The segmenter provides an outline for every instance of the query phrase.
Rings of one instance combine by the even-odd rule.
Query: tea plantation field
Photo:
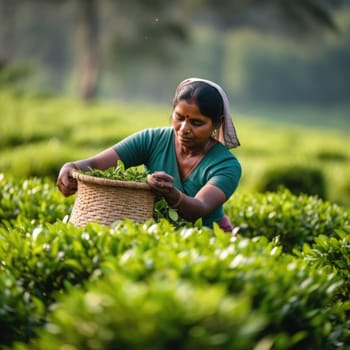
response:
[[[238,237],[223,232],[216,226],[211,230],[199,224],[176,226],[164,219],[150,220],[142,224],[124,220],[107,227],[96,223],[78,228],[67,222],[75,197],[65,198],[56,189],[55,178],[62,163],[92,154],[114,143],[134,130],[149,126],[168,125],[170,109],[143,105],[126,106],[97,103],[89,106],[72,101],[1,93],[0,181],[0,348],[9,350],[152,349],[244,349],[248,350],[289,349],[350,349],[350,279],[349,142],[343,132],[276,126],[250,118],[237,117],[237,127],[240,132],[242,147],[235,151],[242,163],[244,174],[240,188],[225,205],[226,212],[234,224]],[[293,169],[318,181],[319,188],[306,183],[285,182],[292,188],[280,187],[276,190],[268,190],[278,170]],[[279,179],[288,180],[280,170]],[[302,187],[306,191],[296,193]]]
[[[99,102],[92,104],[84,105],[72,100],[46,97],[22,95],[0,90],[0,172],[24,177],[31,176],[47,176],[56,177],[59,169],[64,162],[90,156],[115,143],[132,132],[147,127],[165,126],[170,124],[171,106],[156,106],[141,104],[115,104]],[[321,115],[318,125],[304,127],[276,122],[277,116],[273,115],[269,121],[239,114],[233,114],[242,146],[234,151],[242,163],[243,175],[238,191],[243,192],[261,191],[275,189],[277,183],[282,183],[297,193],[301,191],[311,194],[317,194],[323,198],[342,205],[350,206],[350,141],[349,136],[350,128],[344,128],[346,122],[333,124],[339,125],[339,129],[323,127]],[[307,110],[303,113],[298,110],[298,119],[313,120],[317,118]],[[284,119],[281,115],[281,120],[285,120],[293,113],[288,110]],[[333,118],[328,110],[327,120]],[[343,107],[341,115],[346,115]]]

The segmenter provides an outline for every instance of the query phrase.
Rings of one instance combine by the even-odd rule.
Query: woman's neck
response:
[[[179,172],[182,179],[184,179],[189,176],[205,156],[208,152],[214,143],[212,139],[209,139],[204,145],[199,147],[195,149],[191,149],[182,147],[176,151],[176,155],[178,166]]]
[[[180,155],[186,157],[191,157],[201,155],[205,155],[211,147],[213,139],[211,138],[209,138],[204,144],[196,146],[197,147],[190,147],[183,146],[180,144],[178,144],[178,148],[179,152]]]

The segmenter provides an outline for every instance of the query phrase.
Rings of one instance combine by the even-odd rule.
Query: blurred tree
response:
[[[80,16],[78,23],[78,28],[79,62],[81,81],[80,93],[83,100],[91,100],[96,94],[97,85],[99,73],[98,44],[98,32],[97,9],[97,4],[95,0],[79,0],[81,5]]]
[[[164,58],[170,58],[168,41],[173,38],[182,40],[186,39],[186,21],[203,17],[207,19],[211,17],[214,25],[224,31],[229,28],[247,25],[268,29],[271,23],[275,23],[274,29],[282,23],[287,28],[293,28],[304,34],[308,31],[314,31],[321,27],[336,31],[337,27],[332,15],[334,9],[348,1],[344,0],[209,0],[166,1],[157,0],[135,0],[131,3],[110,2],[109,6],[113,9],[112,13],[121,13],[125,15],[117,19],[112,27],[116,35],[110,37],[118,58],[126,52],[129,59],[134,54],[150,55],[159,59]],[[94,97],[96,89],[98,65],[97,61],[96,34],[96,0],[79,0],[83,2],[81,27],[82,31],[82,53],[85,58],[83,73],[82,97],[87,100]],[[259,21],[259,15],[268,13],[270,18],[276,17],[278,21]],[[218,43],[217,50],[217,61],[223,60],[224,50]],[[128,30],[118,30],[120,24],[128,26]],[[222,80],[219,72],[216,80]],[[222,66],[219,61],[217,67]]]
[[[334,32],[339,31],[334,19],[334,11],[343,5],[350,3],[348,0],[234,0],[204,0],[202,3],[202,9],[198,16],[203,16],[203,12],[212,19],[213,26],[219,30],[221,37],[225,37],[226,34],[233,29],[245,27],[251,27],[275,35],[283,35],[286,37],[291,37],[304,38],[310,35],[318,34],[323,30],[330,30]],[[217,41],[216,53],[217,65],[216,63],[217,71],[214,79],[222,82],[225,74],[222,70],[224,60],[226,56],[225,47],[225,40]]]
[[[11,35],[21,23],[13,21],[35,21],[37,51],[43,50],[43,43],[53,51],[50,58],[58,67],[65,58],[66,51],[57,49],[57,43],[64,45],[75,36],[66,34],[71,30],[76,30],[77,45],[69,44],[76,52],[80,78],[80,95],[85,100],[90,100],[96,95],[101,66],[101,50],[108,48],[114,52],[112,59],[118,61],[142,56],[143,60],[150,56],[159,60],[171,60],[178,43],[186,40],[191,23],[204,19],[223,32],[228,29],[245,26],[253,26],[260,29],[276,31],[286,27],[294,33],[303,33],[321,28],[337,30],[333,17],[334,10],[344,4],[348,4],[350,0],[180,0],[176,1],[150,0],[119,1],[107,0],[79,0],[75,1],[39,0],[0,0],[0,33],[5,33],[1,37],[3,48],[0,53],[0,61],[4,57],[11,57],[11,52],[15,49]],[[51,27],[51,36],[55,28],[50,21],[66,3],[79,14],[78,18],[71,17],[63,34],[55,35],[56,42],[45,41],[43,37],[46,33],[40,26],[42,22]],[[225,52],[218,39],[216,54],[218,62],[217,66],[221,67],[220,60]],[[29,12],[32,5],[32,13]]]
[[[216,16],[216,24],[223,28],[227,27],[247,25],[251,25],[266,29],[270,26],[278,24],[279,28],[281,25],[297,27],[303,33],[308,30],[313,29],[315,25],[321,26],[335,31],[337,27],[333,17],[333,11],[342,5],[350,3],[348,0],[234,0],[204,0],[203,5]],[[266,22],[266,15],[270,20]]]
[[[90,0],[79,0],[81,5],[79,28],[79,52],[82,84],[81,89],[81,95],[84,100],[91,100],[96,94],[99,70],[99,46],[98,14],[108,20],[104,30],[110,34],[105,35],[106,45],[112,53],[112,59],[129,61],[133,57],[155,57],[159,60],[171,60],[171,47],[175,47],[173,42],[187,40],[186,27],[182,19],[187,8],[186,1],[166,2],[159,0],[135,0],[131,2],[121,2],[109,0],[102,1]]]
[[[3,0],[0,0],[0,21],[1,25],[0,36],[0,41],[2,48],[6,48],[6,51],[0,48],[0,62],[3,69],[4,64],[9,61],[12,57],[14,48],[14,43],[12,35],[13,29],[15,25],[14,20],[14,16],[12,15],[15,9],[15,5],[14,2],[7,1]]]

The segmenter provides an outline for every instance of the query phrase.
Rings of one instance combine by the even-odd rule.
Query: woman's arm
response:
[[[164,197],[170,206],[177,209],[181,217],[189,221],[194,221],[201,217],[205,217],[206,216],[226,201],[226,197],[223,191],[214,185],[208,184],[206,185],[198,192],[194,198],[186,195],[173,186],[173,177],[163,172],[156,172],[148,176],[147,181],[155,193]]]
[[[115,166],[120,158],[116,151],[112,147],[105,150],[90,158],[67,163],[63,165],[59,173],[57,180],[57,184],[58,188],[64,196],[69,196],[75,193],[77,189],[77,184],[72,175],[75,170],[81,170],[86,171],[90,169],[99,169],[104,170],[110,167]]]
[[[194,198],[187,196],[183,193],[183,198],[177,206],[178,214],[185,219],[190,221],[194,221],[201,217],[205,217],[206,216],[221,205],[226,201],[226,197],[223,191],[217,187],[211,184],[207,184],[198,192]]]

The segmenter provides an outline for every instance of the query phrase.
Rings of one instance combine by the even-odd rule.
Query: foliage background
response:
[[[243,1],[220,1],[210,8],[206,0],[200,6],[193,0],[186,2],[169,2],[166,6],[158,1],[135,2],[129,5],[106,0],[99,2],[93,0],[69,1],[16,0],[11,2],[1,0],[0,43],[0,83],[14,83],[27,91],[34,91],[79,97],[83,95],[82,89],[87,75],[84,66],[90,68],[89,75],[97,74],[97,85],[96,96],[115,100],[134,101],[141,100],[168,105],[179,81],[189,76],[201,76],[220,82],[229,94],[233,108],[246,114],[257,112],[265,117],[275,107],[316,107],[320,113],[325,108],[337,111],[344,121],[347,108],[338,111],[338,107],[347,107],[349,103],[349,60],[350,12],[347,0],[338,1],[338,8],[333,1],[311,1],[315,8],[329,13],[337,29],[332,26],[322,26],[313,18],[304,14],[297,6],[306,6],[310,1],[296,2],[287,0]],[[329,117],[321,113],[318,117],[319,124],[323,124]],[[90,17],[83,11],[88,3],[92,3]],[[290,116],[278,111],[282,120],[289,120]],[[282,4],[292,7],[285,13],[281,11]],[[324,18],[319,14],[319,22],[324,23]],[[89,28],[83,26],[90,22]]]
[[[51,349],[114,349],[118,347],[137,349],[225,349],[254,350],[318,349],[322,350],[349,349],[349,266],[350,142],[349,137],[349,9],[345,0],[183,1],[108,1],[0,0],[0,329],[0,347],[8,350]],[[237,192],[225,204],[225,211],[234,224],[238,237],[225,234],[216,226],[212,229],[199,226],[178,228],[166,221],[137,224],[126,219],[109,227],[94,224],[79,228],[66,222],[75,197],[64,198],[54,185],[57,173],[64,162],[90,156],[139,129],[169,124],[172,96],[179,80],[195,75],[219,81],[228,93],[242,146],[234,150],[243,165],[243,177]],[[296,195],[281,188],[266,192],[268,186],[278,183],[306,193]],[[92,12],[83,12],[81,5],[97,5]],[[81,25],[89,17],[92,31]],[[93,87],[94,78],[98,83],[96,92]]]

